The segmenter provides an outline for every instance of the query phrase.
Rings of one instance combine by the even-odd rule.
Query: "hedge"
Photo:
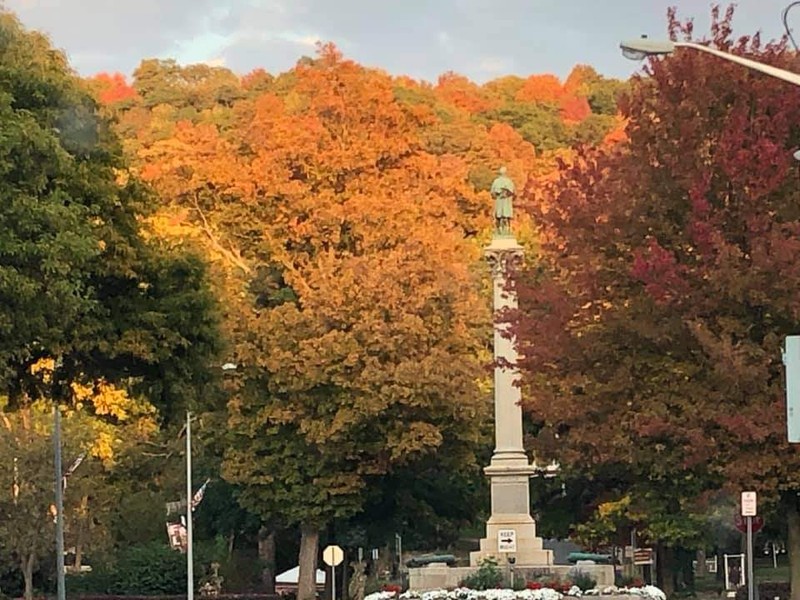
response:
[[[790,600],[791,594],[791,587],[789,582],[765,582],[758,584],[757,597],[761,600]],[[742,586],[737,589],[735,600],[747,600],[748,596],[747,586]]]

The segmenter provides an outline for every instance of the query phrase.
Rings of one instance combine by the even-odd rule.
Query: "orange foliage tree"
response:
[[[539,75],[532,75],[526,79],[524,83],[517,93],[516,100],[526,102],[541,102],[557,104],[564,94],[564,88],[560,80],[555,75],[549,74],[543,74]]]
[[[296,66],[291,94],[266,93],[236,105],[237,124],[225,134],[211,124],[177,123],[170,137],[150,142],[138,150],[142,175],[160,190],[169,213],[184,217],[153,222],[163,231],[203,245],[218,262],[232,348],[243,375],[229,408],[230,442],[223,467],[226,478],[242,487],[241,502],[264,516],[279,512],[287,522],[301,525],[301,597],[313,597],[319,529],[332,519],[347,517],[360,509],[365,487],[377,478],[434,452],[457,468],[475,467],[473,453],[488,415],[488,403],[479,386],[488,313],[480,291],[484,280],[472,267],[479,259],[478,247],[464,236],[468,223],[459,207],[470,204],[488,206],[487,198],[468,185],[469,167],[462,158],[425,152],[422,131],[436,120],[430,107],[397,102],[391,78],[344,59],[334,46],[323,46],[316,60]]]

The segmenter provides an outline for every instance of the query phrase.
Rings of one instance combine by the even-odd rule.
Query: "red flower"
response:
[[[537,581],[529,581],[525,584],[527,589],[535,590],[542,589],[542,583]]]

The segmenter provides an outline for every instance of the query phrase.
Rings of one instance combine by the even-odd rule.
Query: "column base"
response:
[[[509,564],[508,558],[514,557],[515,565],[522,566],[548,566],[553,565],[553,551],[543,549],[543,539],[536,536],[536,523],[529,514],[505,514],[503,515],[494,515],[488,520],[486,528],[486,537],[480,540],[480,550],[470,553],[470,566],[479,566],[484,559],[492,558],[502,565]],[[515,530],[516,552],[512,553],[501,553],[498,548],[498,535],[501,530]]]

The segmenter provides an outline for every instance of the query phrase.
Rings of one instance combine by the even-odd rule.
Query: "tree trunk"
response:
[[[75,546],[74,565],[74,573],[81,573],[82,561],[82,545],[81,540],[77,541]]]
[[[697,563],[696,576],[700,578],[704,578],[707,574],[706,563],[706,553],[704,549],[696,551],[696,561]]]
[[[258,531],[258,554],[262,567],[261,578],[265,593],[270,594],[275,594],[276,560],[276,551],[275,532],[263,524]]]
[[[788,529],[788,551],[790,564],[791,600],[800,600],[800,514],[796,497],[792,493],[788,493],[785,499],[786,512]]]
[[[88,496],[84,495],[81,499],[80,508],[77,521],[77,528],[75,546],[74,572],[79,573],[82,565],[82,557],[85,534],[88,528],[88,522],[89,518],[88,513]]]
[[[227,550],[227,554],[228,560],[232,558],[235,547],[236,534],[235,531],[231,531],[228,537]]]
[[[315,600],[316,596],[316,580],[317,560],[319,537],[319,528],[312,525],[303,525],[301,528],[301,538],[299,556],[298,600]]]
[[[33,553],[29,553],[22,561],[22,568],[24,580],[24,596],[25,600],[32,600],[33,596],[33,571],[35,558]]]
[[[668,598],[672,596],[675,590],[675,584],[673,574],[673,552],[671,548],[664,544],[657,544],[656,569],[656,584],[665,594]]]

